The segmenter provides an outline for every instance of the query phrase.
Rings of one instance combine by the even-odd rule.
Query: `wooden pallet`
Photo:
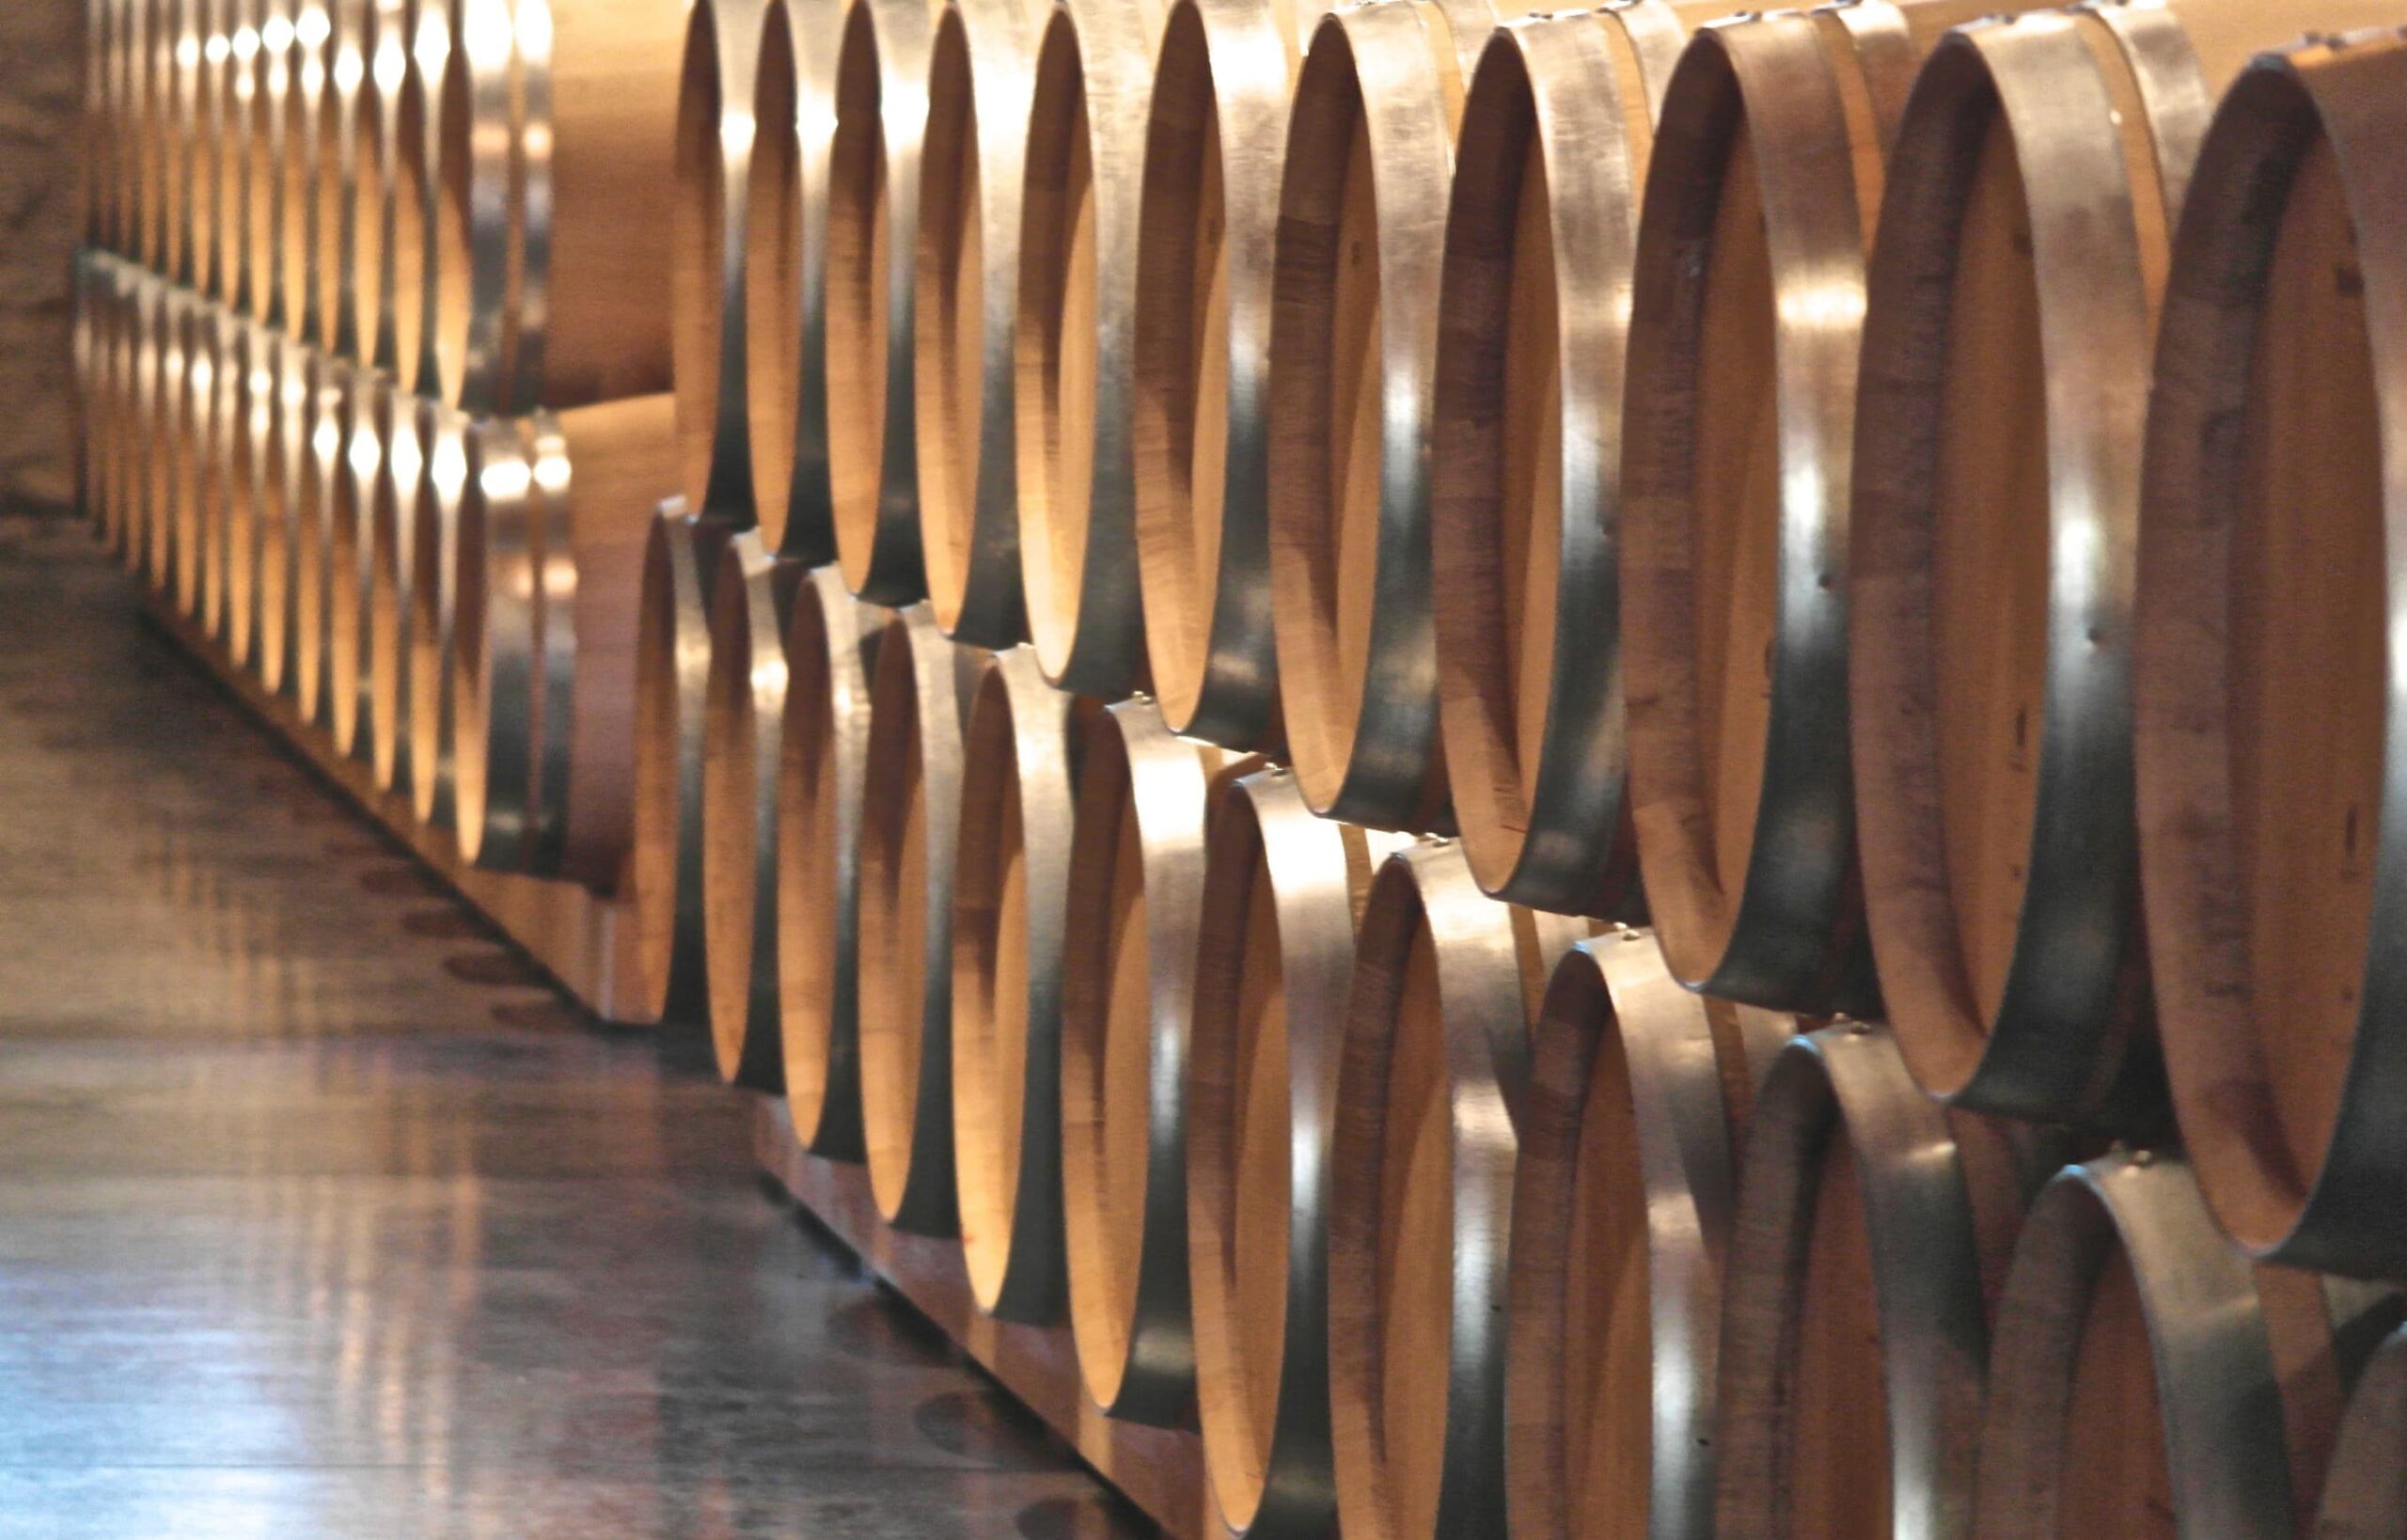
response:
[[[1149,1428],[1103,1418],[1085,1393],[1067,1325],[1041,1328],[1001,1324],[982,1315],[972,1299],[959,1242],[899,1234],[879,1218],[863,1168],[821,1160],[800,1150],[783,1100],[761,1098],[755,1121],[755,1154],[763,1171],[1071,1445],[1090,1467],[1176,1540],[1198,1540],[1219,1532],[1204,1484],[1200,1441],[1193,1432]],[[300,719],[291,701],[263,690],[254,676],[229,666],[213,643],[155,596],[145,605],[146,616],[325,779],[514,942],[565,991],[604,1020],[624,1025],[648,1025],[625,1009],[635,997],[625,955],[615,944],[622,916],[611,900],[575,884],[480,872],[462,861],[451,834],[417,825],[406,797],[376,789],[368,764],[334,753],[323,735]]]

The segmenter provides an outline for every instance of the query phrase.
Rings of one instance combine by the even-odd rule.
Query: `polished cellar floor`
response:
[[[803,1536],[834,1540],[1081,1540],[1148,1532],[1034,1422],[864,1275],[848,1252],[763,1193],[747,1159],[746,1108],[709,1076],[700,1042],[601,1029],[572,1010],[137,619],[133,586],[101,557],[80,523],[0,520],[0,1537]]]

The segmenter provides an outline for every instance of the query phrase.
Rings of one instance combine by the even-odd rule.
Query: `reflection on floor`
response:
[[[1041,1430],[751,1176],[744,1107],[707,1076],[700,1045],[597,1029],[571,1011],[136,620],[133,588],[99,558],[80,525],[0,520],[0,1537],[789,1536],[1080,1540],[1144,1532]]]

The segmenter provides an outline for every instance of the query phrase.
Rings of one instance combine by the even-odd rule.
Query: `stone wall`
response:
[[[80,232],[80,119],[83,76],[84,0],[0,0],[0,506],[66,508],[74,497],[74,433],[70,345],[71,251]]]

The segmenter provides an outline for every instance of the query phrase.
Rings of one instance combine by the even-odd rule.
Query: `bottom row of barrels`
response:
[[[1680,989],[1649,934],[1525,911],[1484,897],[1455,843],[1377,833],[1313,816],[1287,770],[1176,738],[1144,698],[1102,705],[1047,688],[1025,649],[996,654],[946,642],[924,611],[863,605],[836,578],[768,561],[751,538],[669,514],[655,532],[654,576],[685,573],[686,598],[648,597],[645,611],[708,638],[651,637],[645,655],[691,660],[709,1014],[726,1074],[789,1098],[807,1150],[865,1164],[878,1209],[898,1229],[959,1237],[973,1294],[999,1318],[1068,1325],[1090,1395],[1113,1417],[1200,1428],[1213,1505],[1234,1532],[1259,1536],[2176,1535],[2398,1534],[2407,1530],[2407,1339],[2375,1356],[2401,1313],[2396,1290],[2250,1264],[2216,1229],[2180,1152],[2083,1149],[2072,1135],[1942,1109],[1916,1086],[1886,1028],[1738,1009]]]
[[[614,895],[668,1014],[707,1014],[724,1075],[787,1099],[806,1150],[865,1164],[878,1210],[899,1230],[957,1237],[978,1303],[999,1319],[1067,1325],[1088,1392],[1112,1417],[1200,1430],[1212,1503],[1233,1532],[1257,1536],[1988,1535],[2407,1533],[2407,1359],[2394,1290],[2249,1264],[2215,1229],[2180,1152],[2081,1149],[2066,1135],[1941,1109],[1917,1088],[1886,1029],[1738,1009],[1678,988],[1650,935],[1514,908],[1483,896],[1458,847],[1315,819],[1287,770],[1176,738],[1143,698],[1105,704],[1052,691],[1025,648],[996,654],[946,641],[923,605],[893,612],[852,598],[837,573],[772,559],[755,534],[649,503],[669,439],[665,398],[476,424],[359,380],[309,389],[318,362],[255,330],[245,355],[298,357],[301,389],[246,385],[258,411],[212,411],[190,369],[87,373],[106,436],[94,462],[103,520],[172,604],[486,866],[575,878]],[[319,427],[275,432],[287,393]]]

